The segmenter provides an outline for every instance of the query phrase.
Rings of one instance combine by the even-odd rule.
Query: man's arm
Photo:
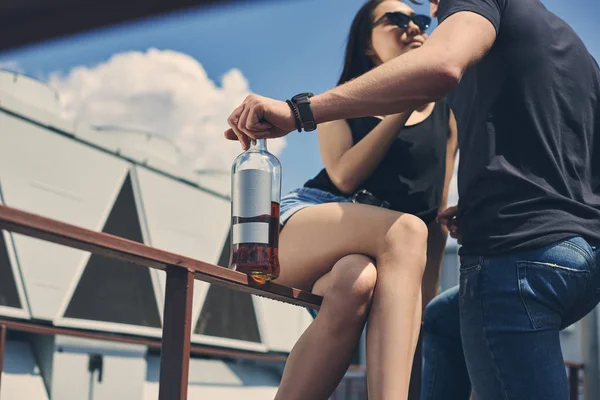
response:
[[[411,110],[442,97],[456,86],[468,68],[482,59],[492,46],[496,37],[496,30],[492,22],[479,14],[468,11],[460,11],[446,18],[436,29],[423,46],[386,63],[347,83],[311,98],[311,106],[315,122],[320,123],[336,120],[365,116],[394,114]],[[274,138],[286,135],[295,128],[294,115],[286,103],[255,95],[249,95],[240,106],[233,111],[228,119],[229,128],[225,133],[225,137],[232,140],[238,139],[245,150],[248,146],[249,138]]]
[[[495,26],[487,18],[472,12],[458,12],[445,19],[435,30],[423,46],[386,63],[343,85],[316,96],[311,101],[314,116],[317,123],[346,118],[397,113],[413,109],[419,105],[439,99],[456,86],[468,68],[482,59],[492,46],[496,37]]]

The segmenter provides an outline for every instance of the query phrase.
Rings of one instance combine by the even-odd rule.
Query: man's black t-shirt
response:
[[[458,123],[460,156],[458,176],[459,194],[459,213],[462,241],[461,254],[492,254],[539,247],[570,237],[579,235],[591,241],[600,242],[600,74],[598,66],[580,39],[566,23],[545,8],[539,0],[440,0],[438,16],[440,23],[452,14],[463,11],[474,12],[488,19],[496,27],[497,36],[493,47],[480,63],[468,70],[458,86],[448,97]]]

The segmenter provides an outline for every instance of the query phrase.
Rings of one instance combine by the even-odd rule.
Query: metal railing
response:
[[[273,283],[259,284],[244,274],[235,271],[157,249],[135,242],[108,234],[89,230],[5,206],[0,205],[0,229],[2,229],[131,263],[136,265],[165,271],[167,276],[164,309],[164,319],[162,331],[159,388],[159,400],[185,400],[187,396],[189,364],[191,348],[191,320],[194,279],[224,286],[252,294],[300,306],[318,309],[323,298],[311,293]],[[6,330],[9,324],[0,324],[0,346],[3,353]],[[0,373],[2,364],[0,356]]]
[[[164,317],[161,341],[120,335],[107,334],[14,321],[0,320],[0,379],[3,368],[3,360],[7,329],[46,334],[62,334],[87,338],[141,344],[161,349],[159,388],[159,400],[187,400],[187,395],[190,353],[206,354],[285,361],[285,356],[252,355],[248,352],[215,349],[207,346],[191,346],[191,320],[193,291],[195,279],[299,306],[319,309],[322,297],[300,290],[269,282],[261,285],[242,273],[150,247],[143,244],[100,232],[93,231],[8,207],[0,204],[0,230],[5,230],[128,262],[136,265],[165,271],[167,276],[164,309]],[[347,377],[338,388],[336,400],[367,399],[366,382],[364,377]],[[565,366],[568,370],[570,400],[577,400],[580,388],[583,365],[566,361]],[[420,362],[414,362],[409,399],[416,400],[420,397]],[[420,346],[417,346],[416,361],[420,361]]]

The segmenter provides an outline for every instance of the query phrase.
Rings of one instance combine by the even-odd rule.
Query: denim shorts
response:
[[[311,206],[328,203],[348,203],[353,201],[350,197],[340,196],[331,193],[320,189],[302,187],[294,190],[283,196],[280,203],[280,223],[282,228],[292,215],[305,208]],[[316,318],[318,311],[308,308],[306,308],[312,317]]]
[[[282,228],[292,215],[301,210],[307,207],[320,204],[331,203],[345,203],[352,202],[351,197],[340,196],[323,190],[312,188],[303,187],[294,190],[283,196],[280,203],[280,223]]]

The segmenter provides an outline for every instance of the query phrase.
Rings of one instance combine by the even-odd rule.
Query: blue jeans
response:
[[[581,238],[576,237],[540,249],[497,256],[461,257],[460,285],[441,294],[428,305],[424,315],[423,338],[423,370],[421,399],[469,400],[472,384],[478,400],[566,400],[568,396],[568,384],[559,339],[559,331],[584,317],[600,302],[600,251]]]

